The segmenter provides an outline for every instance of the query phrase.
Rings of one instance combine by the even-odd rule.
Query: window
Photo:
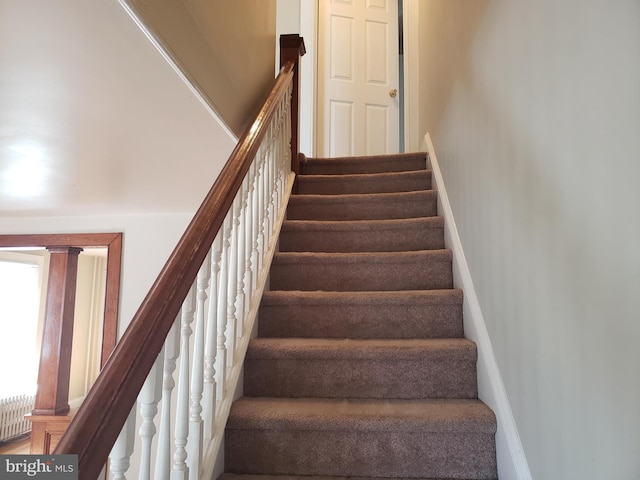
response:
[[[40,312],[42,256],[10,252],[0,252],[0,398],[23,393],[35,393],[37,377],[39,353],[37,347],[39,312]]]

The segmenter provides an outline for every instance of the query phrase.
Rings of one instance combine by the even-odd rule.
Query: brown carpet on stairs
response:
[[[444,221],[436,213],[436,199],[424,153],[327,159],[303,158],[298,193],[291,197],[270,275],[270,291],[265,292],[259,312],[258,337],[250,342],[244,373],[244,396],[233,404],[225,435],[225,472],[219,480],[379,480],[384,479],[463,480],[496,479],[495,437],[496,421],[492,411],[477,398],[476,346],[463,336],[462,291],[453,288],[451,251],[444,249]]]

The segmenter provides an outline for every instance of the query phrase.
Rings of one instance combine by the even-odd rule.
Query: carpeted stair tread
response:
[[[444,248],[444,218],[439,216],[421,218],[343,221],[287,220],[283,223],[279,243],[280,251],[333,252],[411,251],[416,250],[439,249]]]
[[[291,195],[287,210],[287,218],[294,220],[357,220],[425,217],[437,215],[437,192],[433,190],[391,193],[361,194],[327,195]]]
[[[412,153],[358,157],[349,157],[317,158],[302,156],[301,161],[301,170],[302,174],[325,174],[329,175],[338,174],[350,174],[388,172],[426,169],[426,155],[423,151],[416,153]]]
[[[262,337],[355,338],[457,338],[463,336],[462,308],[463,292],[458,289],[439,290],[352,292],[292,291],[273,291],[265,292],[260,306],[258,335]]]
[[[296,193],[290,197],[276,252],[269,270],[269,289],[263,295],[258,314],[257,338],[250,340],[243,368],[244,396],[233,403],[225,432],[225,473],[219,480],[497,480],[494,413],[477,398],[477,347],[463,336],[463,291],[453,288],[452,252],[444,247],[444,218],[437,216],[437,193],[432,188],[425,152],[368,157],[308,158],[302,155]]]
[[[270,276],[271,290],[294,290],[357,291],[443,289],[453,287],[451,264],[452,258],[451,251],[446,249],[406,252],[365,252],[343,253],[305,252],[279,252],[274,255]]]
[[[496,429],[495,416],[483,403],[476,400],[404,400],[375,401],[359,400],[242,398],[233,405],[225,436],[225,467],[228,472],[250,474],[354,477],[490,479],[497,478],[494,437]]]
[[[295,397],[406,399],[429,398],[477,398],[476,367],[477,350],[474,343],[466,339],[349,340],[345,339],[269,338],[260,338],[251,340],[245,362],[244,385],[244,395],[254,397]]]
[[[296,399],[244,398],[234,402],[225,435],[225,467],[228,472],[251,474],[327,476],[356,477],[493,479],[497,476],[495,460],[495,441],[496,421],[492,412],[481,401],[456,399],[436,400],[412,400]]]
[[[346,194],[402,192],[424,190],[431,190],[431,170],[417,170],[415,171],[393,172],[362,174],[334,175],[302,175],[298,177],[297,182],[298,194]]]
[[[227,425],[228,429],[266,429],[321,430],[386,431],[445,432],[496,433],[496,421],[493,412],[482,402],[476,399],[427,399],[411,400],[391,399],[382,401],[369,399],[281,398],[260,398],[243,397],[234,402]]]

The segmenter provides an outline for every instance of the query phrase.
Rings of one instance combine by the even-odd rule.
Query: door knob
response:
[[[391,98],[395,98],[397,96],[398,90],[394,88],[394,89],[389,90],[389,95]]]

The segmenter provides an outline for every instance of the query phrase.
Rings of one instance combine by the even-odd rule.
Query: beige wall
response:
[[[127,0],[151,30],[155,32],[183,67],[185,72],[211,102],[216,110],[236,135],[240,135],[251,121],[272,85],[274,77],[275,59],[276,0]]]
[[[640,474],[640,347],[640,188],[640,3],[636,0],[539,0],[531,3],[506,0],[420,0],[420,130],[431,132],[466,255],[534,480],[637,479]]]

